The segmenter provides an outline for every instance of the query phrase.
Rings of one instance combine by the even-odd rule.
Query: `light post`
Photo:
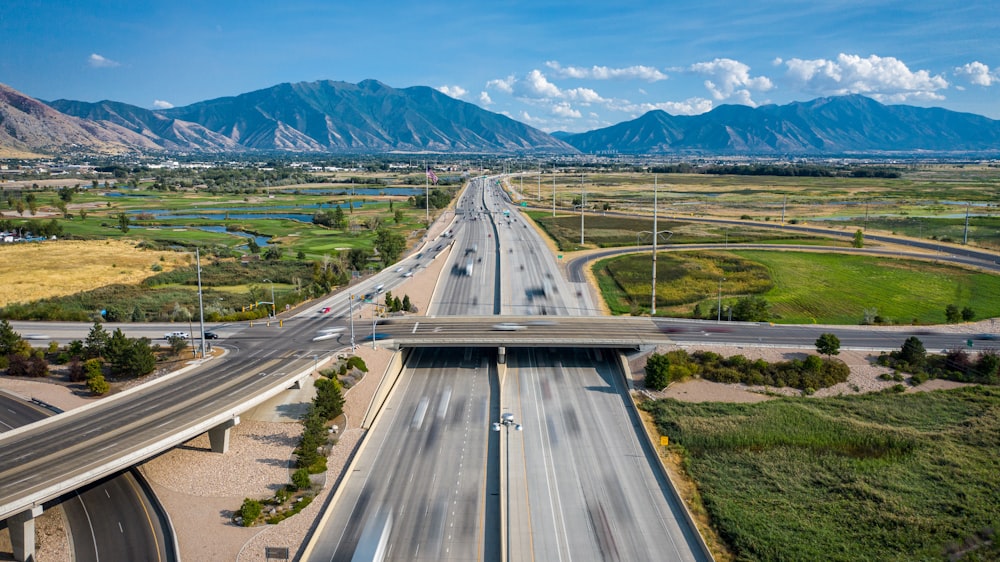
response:
[[[492,427],[493,431],[499,432],[502,427],[506,428],[505,437],[505,464],[505,485],[506,507],[505,505],[506,517],[505,528],[507,529],[506,536],[506,541],[504,550],[506,555],[505,559],[510,560],[510,482],[510,457],[509,450],[510,436],[509,431],[512,426],[517,431],[522,431],[523,427],[515,422],[513,413],[504,411],[499,422],[494,422]]]
[[[271,289],[271,300],[270,304],[272,305],[272,311],[271,316],[274,317],[276,316],[276,304],[274,298],[274,290],[273,281],[267,279],[263,279],[262,282],[266,282],[270,283]]]
[[[723,276],[719,281],[718,304],[718,310],[717,323],[721,323],[721,315],[722,307],[721,309],[722,288],[722,284],[725,279]]]
[[[353,302],[356,296],[352,293],[353,294],[349,294],[350,318],[350,325],[351,338],[350,340],[352,353],[356,349],[355,338],[354,322],[353,309]]]
[[[198,248],[196,248],[196,263],[198,286],[199,312],[200,324],[200,339],[201,355],[204,360],[205,357],[205,338],[203,302],[203,295],[201,283],[200,253]]]
[[[581,223],[580,238],[580,242],[581,248],[584,244],[584,223],[585,197],[585,193],[584,174],[581,174],[581,196],[580,215]]]

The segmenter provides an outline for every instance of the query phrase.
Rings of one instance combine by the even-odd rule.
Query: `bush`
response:
[[[110,385],[105,379],[103,375],[99,374],[99,375],[88,378],[86,383],[89,391],[96,395],[102,395],[107,393],[110,389]]]
[[[362,372],[368,373],[368,369],[364,361],[361,357],[353,356],[347,359],[347,368],[355,368]]]
[[[262,504],[257,500],[245,498],[239,510],[239,515],[242,519],[242,526],[247,527],[252,526],[261,515],[262,513]]]
[[[309,472],[306,468],[299,468],[292,474],[292,482],[296,489],[300,490],[308,488],[311,484]]]

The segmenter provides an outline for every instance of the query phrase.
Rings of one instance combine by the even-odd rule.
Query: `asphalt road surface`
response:
[[[52,503],[60,503],[66,515],[75,561],[80,562],[107,560],[139,560],[164,562],[176,559],[172,541],[164,534],[165,516],[159,511],[159,506],[152,501],[131,471],[127,471],[66,495]],[[0,391],[0,427],[4,431],[48,417],[52,412],[19,399],[9,397]]]

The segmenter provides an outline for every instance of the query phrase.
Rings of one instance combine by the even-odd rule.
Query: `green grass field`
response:
[[[558,214],[554,217],[542,211],[529,211],[529,215],[555,242],[561,251],[572,251],[587,247],[615,247],[652,244],[653,220],[648,217],[634,217],[587,215],[585,219],[585,246],[580,246],[580,216]],[[673,219],[659,219],[657,229],[661,234],[657,242],[665,245],[698,244],[756,243],[761,244],[848,245],[842,240],[750,226],[733,228]],[[666,229],[671,235],[663,234]]]
[[[977,318],[1000,317],[1000,277],[962,268],[922,261],[890,259],[861,255],[775,251],[734,250],[728,251],[658,253],[657,284],[658,315],[690,316],[695,305],[700,303],[705,311],[716,310],[720,278],[724,308],[741,296],[758,294],[770,303],[775,323],[860,324],[867,309],[871,309],[887,323],[943,324],[945,307],[950,304],[972,308]],[[606,301],[615,314],[648,313],[652,261],[647,253],[602,260],[594,265],[594,271]]]
[[[965,553],[965,560],[996,560],[1000,553],[995,534],[1000,524],[1000,489],[995,478],[1000,470],[1000,389],[975,387],[956,390],[908,394],[878,394],[822,399],[786,398],[755,404],[687,403],[667,399],[642,405],[653,414],[659,430],[683,456],[685,469],[696,484],[710,520],[737,560],[946,560],[949,554]]]

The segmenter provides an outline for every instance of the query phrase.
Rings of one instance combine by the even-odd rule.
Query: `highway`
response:
[[[701,560],[691,533],[680,514],[683,508],[670,503],[666,479],[657,470],[655,455],[640,442],[638,421],[626,406],[629,399],[622,375],[602,352],[512,350],[511,361],[498,371],[491,343],[558,329],[572,312],[581,313],[574,289],[562,279],[543,243],[500,192],[483,180],[474,180],[459,202],[448,261],[435,291],[432,318],[394,319],[378,328],[401,342],[427,336],[436,343],[413,351],[389,401],[375,423],[346,479],[302,555],[305,560],[349,560],[368,528],[388,511],[392,524],[382,535],[387,541],[386,560],[609,560],[656,559]],[[489,431],[503,411],[524,418],[525,432]],[[643,327],[662,340],[661,332],[646,318]],[[525,317],[502,317],[491,314],[521,310]],[[516,329],[496,329],[500,320],[510,320]],[[475,256],[471,276],[464,270],[471,256]]]
[[[177,559],[173,541],[165,531],[166,519],[158,504],[151,500],[133,472],[129,471],[106,478],[83,489],[77,490],[55,501],[61,504],[67,521],[74,559],[78,562],[97,562],[101,560],[127,560],[168,561]],[[54,412],[0,392],[0,427],[4,431],[46,418]]]
[[[365,527],[381,509],[393,513],[387,560],[499,560],[495,464],[488,463],[488,448],[496,439],[490,431],[489,420],[496,413],[490,402],[496,378],[495,365],[489,356],[470,349],[425,350],[413,352],[406,371],[366,439],[366,444],[338,494],[339,499],[317,533],[318,540],[308,560],[350,561]]]
[[[672,499],[665,476],[656,468],[656,454],[638,437],[644,429],[626,401],[630,400],[623,377],[605,351],[582,349],[521,349],[509,356],[503,392],[503,411],[512,413],[524,430],[505,433],[510,442],[509,476],[512,486],[509,494],[512,515],[510,560],[583,561],[626,560],[698,560],[693,532],[683,522],[683,506]]]

